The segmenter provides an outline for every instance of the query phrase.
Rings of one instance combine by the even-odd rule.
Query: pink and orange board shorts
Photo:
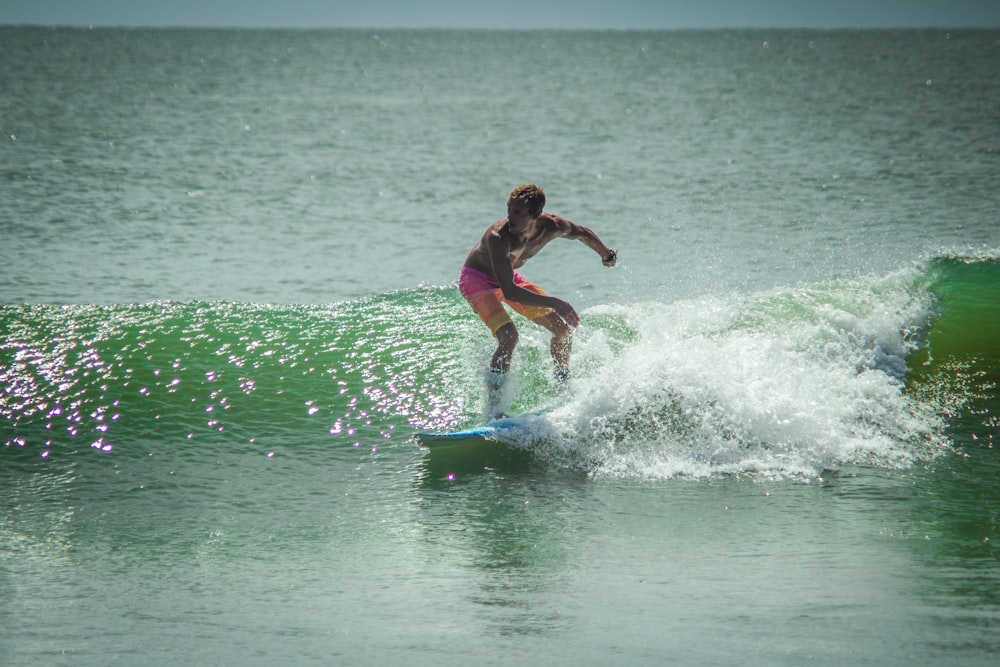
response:
[[[462,295],[495,336],[498,330],[512,321],[502,304],[506,303],[512,310],[531,320],[535,320],[551,313],[551,309],[534,306],[528,306],[510,301],[504,298],[498,282],[495,278],[477,270],[463,266],[459,282],[459,288]],[[524,278],[515,271],[513,280],[517,286],[542,295],[546,294],[541,288]]]

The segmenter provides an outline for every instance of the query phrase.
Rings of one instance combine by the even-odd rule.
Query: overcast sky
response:
[[[621,29],[642,28],[657,29],[731,27],[1000,27],[1000,0],[0,0],[0,24],[252,27],[388,27]]]

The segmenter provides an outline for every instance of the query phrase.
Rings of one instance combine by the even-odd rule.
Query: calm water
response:
[[[1000,649],[1000,460],[997,456],[1000,368],[1000,34],[996,31],[771,31],[573,33],[297,31],[85,30],[0,27],[0,444],[0,664],[605,664],[993,664]],[[592,227],[620,253],[620,267],[609,271],[581,244],[554,242],[523,273],[581,310],[572,384],[563,394],[551,384],[546,339],[526,325],[513,369],[518,411],[548,410],[513,442],[449,452],[421,450],[413,433],[477,423],[490,338],[454,289],[461,261],[486,224],[502,216],[508,190],[530,180],[547,188],[550,210]]]

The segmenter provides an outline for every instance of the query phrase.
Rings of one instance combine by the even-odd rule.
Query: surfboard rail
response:
[[[421,444],[427,447],[437,447],[487,441],[502,441],[504,436],[527,430],[540,419],[540,414],[534,413],[513,417],[504,417],[473,428],[447,432],[420,432],[415,435]]]

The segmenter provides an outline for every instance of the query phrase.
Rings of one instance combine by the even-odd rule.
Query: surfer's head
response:
[[[546,202],[545,192],[535,184],[525,184],[514,189],[510,194],[510,202],[519,202],[523,203],[528,213],[533,216],[538,216],[542,211]]]

